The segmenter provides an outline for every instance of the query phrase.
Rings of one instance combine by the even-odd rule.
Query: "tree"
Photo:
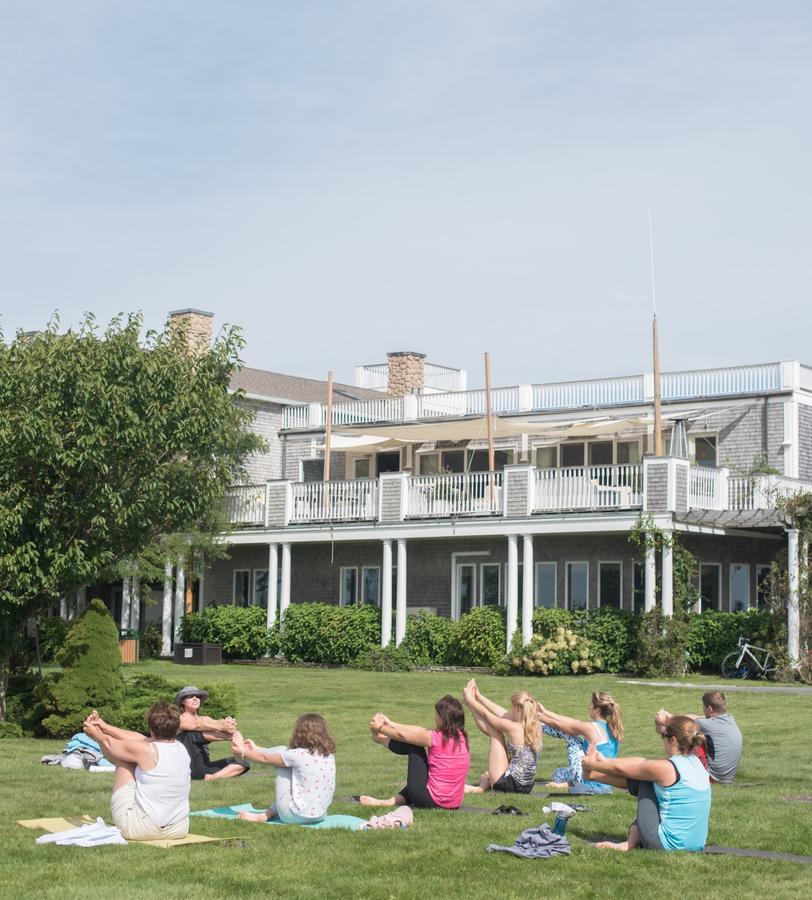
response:
[[[183,327],[141,335],[141,316],[115,319],[101,335],[90,315],[78,330],[59,334],[57,321],[33,336],[20,333],[8,344],[0,332],[0,719],[5,719],[5,692],[11,641],[26,619],[81,584],[92,583],[119,560],[136,559],[163,535],[209,530],[217,519],[224,491],[240,477],[244,456],[262,446],[262,441],[247,429],[253,414],[229,394],[229,382],[243,344],[237,329],[224,330],[209,350],[190,353]]]

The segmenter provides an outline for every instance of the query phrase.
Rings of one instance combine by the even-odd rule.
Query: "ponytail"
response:
[[[705,746],[706,740],[705,736],[697,724],[691,717],[681,715],[671,717],[663,732],[665,736],[676,739],[679,753],[683,755],[688,755],[696,748]]]
[[[511,698],[511,704],[520,710],[521,714],[520,723],[523,729],[523,745],[529,746],[536,752],[540,751],[542,743],[542,737],[541,728],[538,717],[536,701],[525,691],[520,691],[513,694]]]
[[[611,735],[618,741],[622,741],[624,734],[622,720],[622,712],[620,704],[616,702],[608,692],[593,692],[591,699],[592,706],[599,711],[601,716],[605,721]]]

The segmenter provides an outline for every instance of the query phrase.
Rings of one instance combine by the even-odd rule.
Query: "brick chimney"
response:
[[[413,351],[401,351],[387,353],[388,373],[388,393],[392,396],[398,397],[414,393],[422,393],[424,388],[424,368],[425,354],[418,353]]]
[[[185,335],[189,351],[195,355],[206,352],[211,348],[212,338],[212,325],[213,313],[192,308],[170,311],[168,322],[170,332],[174,332],[181,326],[186,329]]]

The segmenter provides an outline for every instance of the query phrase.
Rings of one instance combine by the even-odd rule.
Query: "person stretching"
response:
[[[95,710],[85,719],[83,731],[98,743],[106,758],[116,765],[111,803],[112,821],[126,840],[181,839],[187,836],[189,824],[190,762],[186,749],[176,738],[179,726],[179,715],[176,709],[165,701],[153,705],[146,714],[150,736],[114,727],[105,722]]]
[[[706,844],[711,803],[711,791],[709,777],[699,758],[693,754],[694,749],[704,744],[705,738],[695,721],[686,716],[673,716],[663,730],[662,739],[665,758],[654,760],[637,757],[605,759],[593,745],[583,759],[583,768],[590,778],[628,789],[637,799],[637,815],[628,832],[627,840],[622,842],[603,841],[596,844],[598,848],[625,851],[637,848],[673,851],[701,851]]]
[[[335,744],[323,717],[314,712],[298,716],[288,745],[261,749],[250,739],[243,739],[239,732],[235,733],[232,745],[233,752],[244,761],[248,759],[276,767],[275,798],[271,807],[260,813],[240,812],[240,819],[261,822],[277,819],[288,824],[312,824],[322,821],[326,815],[335,791]]]
[[[584,779],[582,771],[582,759],[590,743],[594,743],[605,758],[613,758],[617,756],[619,742],[623,740],[622,710],[620,706],[608,692],[592,692],[589,708],[589,721],[583,721],[556,714],[538,704],[538,716],[543,725],[543,732],[548,735],[566,739],[569,766],[556,769],[547,787],[554,789],[569,790],[574,793],[611,793],[611,786]]]
[[[374,741],[388,747],[394,753],[408,756],[407,785],[397,794],[387,799],[379,799],[363,794],[357,799],[364,806],[393,806],[405,804],[411,807],[457,809],[462,803],[466,777],[470,763],[468,738],[465,730],[464,712],[461,704],[454,696],[446,695],[435,703],[435,728],[431,731],[420,726],[400,724],[392,721],[382,713],[374,715],[369,725]]]
[[[511,697],[511,708],[509,712],[480,693],[474,679],[470,679],[463,692],[463,698],[473,715],[478,728],[489,737],[488,770],[481,775],[479,785],[465,785],[465,793],[481,793],[488,790],[509,793],[530,793],[534,786],[538,756],[541,746],[541,729],[538,718],[535,700],[525,691],[516,692]]]
[[[231,741],[237,729],[236,721],[232,716],[217,720],[199,714],[201,704],[209,697],[208,693],[193,686],[186,686],[175,696],[175,704],[180,710],[180,731],[177,738],[187,748],[191,761],[191,776],[193,780],[207,780],[235,777],[243,774],[250,768],[246,763],[240,764],[233,757],[211,761],[209,754],[209,743],[221,740]]]

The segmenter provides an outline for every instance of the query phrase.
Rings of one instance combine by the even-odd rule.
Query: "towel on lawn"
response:
[[[413,823],[413,814],[411,808],[405,805],[401,805],[392,811],[383,815],[377,816],[373,816],[363,825],[363,830],[374,830],[398,828],[410,828]]]
[[[340,828],[352,830],[357,830],[366,824],[365,820],[354,816],[344,815],[328,815],[320,822],[304,824],[300,827],[316,829],[327,829]],[[257,809],[250,803],[209,809],[189,813],[193,816],[220,818],[239,819],[239,813],[245,811],[253,813],[264,812],[264,809]],[[289,824],[276,819],[261,824],[276,825],[282,825]]]
[[[547,824],[543,824],[537,828],[527,829],[520,834],[514,845],[510,847],[493,844],[486,846],[487,852],[501,851],[525,858],[545,859],[556,855],[572,853],[567,837],[553,833]]]
[[[44,834],[35,840],[38,845],[50,843],[61,845],[69,845],[87,847],[109,844],[128,844],[116,826],[107,826],[102,818],[98,817],[93,824],[85,824],[75,828]]]
[[[30,829],[44,830],[51,833],[63,833],[83,825],[94,824],[94,820],[84,814],[83,816],[43,818],[30,820],[18,820],[17,824]],[[189,834],[183,839],[156,839],[148,841],[129,842],[135,844],[155,847],[166,849],[182,845],[218,841],[222,839],[193,834]]]

